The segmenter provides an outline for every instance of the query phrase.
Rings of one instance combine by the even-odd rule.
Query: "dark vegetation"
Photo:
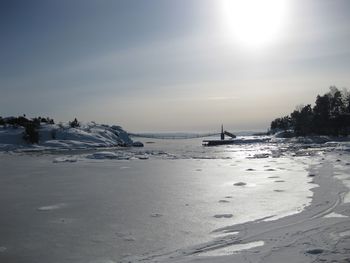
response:
[[[40,129],[40,125],[43,123],[50,124],[54,124],[54,120],[48,117],[44,118],[40,117],[32,118],[33,119],[26,118],[26,114],[22,116],[14,117],[10,117],[4,118],[0,117],[0,125],[2,125],[5,127],[10,127],[15,128],[22,127],[25,129],[23,134],[23,138],[26,142],[31,143],[38,143],[39,141],[39,134],[38,130]]]
[[[28,142],[31,143],[38,143],[39,141],[39,134],[38,130],[40,126],[38,126],[38,123],[30,122],[29,122],[24,126],[25,130],[25,131],[23,135],[23,139]]]
[[[25,114],[22,116],[14,117],[10,117],[2,118],[0,115],[0,125],[6,126],[10,126],[15,128],[18,127],[25,127],[30,123],[34,124],[39,127],[41,123],[53,124],[55,123],[54,120],[48,117],[44,118],[40,117],[36,117],[31,119],[27,118]]]
[[[285,131],[292,131],[293,134],[297,136],[314,135],[346,136],[350,134],[350,92],[346,89],[340,90],[334,86],[330,86],[330,91],[322,96],[318,95],[316,99],[315,104],[313,107],[309,104],[305,106],[300,106],[289,115],[273,120],[270,127],[272,133],[282,130]]]
[[[80,124],[76,118],[73,120],[74,121],[69,122],[70,127],[75,128],[80,127]]]
[[[54,120],[53,119],[48,117],[44,118],[40,117],[31,118],[31,119],[27,118],[26,115],[22,115],[24,116],[13,117],[9,117],[5,118],[0,117],[0,125],[5,127],[15,128],[22,127],[24,128],[23,139],[29,143],[38,143],[39,141],[39,130],[42,124],[55,124]],[[80,127],[80,124],[76,118],[71,122],[69,122],[70,127]],[[55,140],[56,134],[55,130],[52,130],[51,138]]]

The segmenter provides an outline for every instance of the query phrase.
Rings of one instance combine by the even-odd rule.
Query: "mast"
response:
[[[225,138],[224,130],[223,129],[223,123],[221,126],[221,140],[224,140]]]

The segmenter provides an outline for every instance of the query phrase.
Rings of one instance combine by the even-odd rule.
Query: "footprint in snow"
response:
[[[235,186],[244,186],[247,184],[244,182],[238,182],[233,184]]]
[[[151,217],[158,218],[158,217],[162,217],[163,215],[159,213],[155,213],[151,214]]]
[[[131,242],[131,241],[135,241],[136,239],[130,234],[132,233],[126,232],[115,232],[115,235],[120,238],[124,241]]]
[[[225,200],[219,200],[219,203],[229,203],[229,201]]]
[[[123,239],[123,240],[129,242],[135,241],[137,240],[133,237],[126,237],[124,238]]]
[[[231,214],[218,214],[213,216],[216,218],[231,218],[234,216]]]
[[[307,250],[306,253],[314,255],[316,254],[320,254],[324,252],[324,250],[322,249],[310,249],[312,250]]]

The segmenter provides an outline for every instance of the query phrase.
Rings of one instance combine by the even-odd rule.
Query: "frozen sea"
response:
[[[264,138],[244,137],[248,140],[239,144],[214,147],[203,147],[200,139],[175,140],[143,139],[144,148],[115,148],[52,152],[12,152],[0,154],[0,262],[14,263],[63,262],[125,262],[151,259],[155,256],[204,243],[217,238],[223,233],[215,230],[229,226],[261,219],[267,221],[274,220],[303,211],[312,202],[314,184],[310,179],[310,167],[324,158],[325,152],[336,149],[314,145],[305,146],[286,143],[265,142]]]

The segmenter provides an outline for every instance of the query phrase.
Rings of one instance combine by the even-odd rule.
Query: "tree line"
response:
[[[323,95],[317,95],[314,107],[309,104],[305,106],[299,106],[289,115],[276,119],[271,122],[270,129],[271,133],[281,130],[287,131],[288,130],[292,131],[296,136],[315,135],[345,136],[350,134],[350,93],[347,89],[339,90],[336,86],[331,86],[330,91]]]

